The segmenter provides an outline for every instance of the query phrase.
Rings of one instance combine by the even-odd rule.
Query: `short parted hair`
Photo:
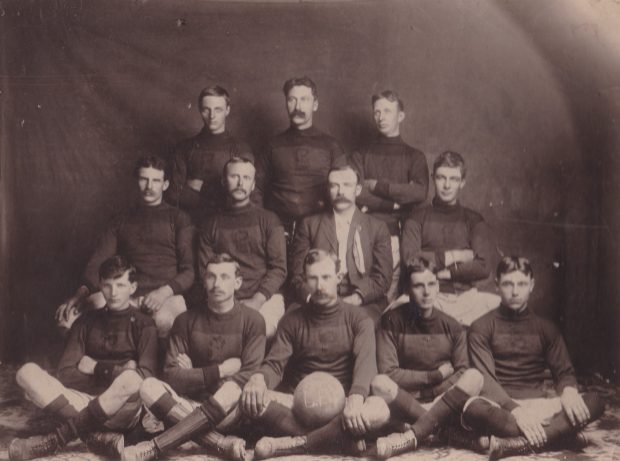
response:
[[[291,89],[296,86],[305,86],[310,88],[312,92],[313,97],[318,100],[318,90],[316,85],[313,80],[306,76],[301,77],[295,77],[288,80],[284,83],[283,88],[283,92],[286,98],[287,97]]]
[[[304,260],[304,273],[307,267],[324,260],[327,259],[331,260],[334,264],[336,273],[340,272],[340,261],[335,253],[328,251],[320,249],[315,248],[308,251],[308,252]]]
[[[99,268],[99,276],[100,280],[117,279],[123,276],[124,272],[128,272],[128,280],[133,283],[137,281],[136,269],[124,256],[118,255],[114,255],[103,262]]]
[[[233,156],[226,162],[223,168],[222,173],[222,177],[225,179],[228,173],[228,166],[232,164],[250,164],[255,167],[254,162],[248,158],[236,156]]]
[[[235,277],[241,277],[240,264],[229,254],[224,252],[222,253],[216,253],[208,262],[205,268],[205,276],[206,274],[206,269],[209,265],[214,264],[230,263],[234,264],[235,270]]]
[[[138,159],[135,165],[134,171],[133,173],[135,178],[139,178],[140,169],[145,168],[153,168],[164,172],[164,179],[167,180],[169,179],[169,166],[167,161],[162,157],[155,155],[151,155],[149,156],[144,156]]]
[[[230,106],[230,98],[229,94],[226,89],[218,85],[213,85],[202,89],[199,95],[198,100],[198,105],[199,109],[202,109],[202,102],[205,96],[216,96],[224,98],[227,106]]]
[[[398,93],[392,90],[384,90],[384,91],[372,95],[371,102],[373,107],[376,102],[381,99],[385,99],[391,102],[397,102],[398,109],[401,111],[404,111],[404,104],[402,100],[399,96]]]
[[[408,283],[411,283],[411,276],[416,273],[422,273],[428,270],[433,273],[437,273],[437,267],[435,263],[423,257],[415,257],[408,260],[404,266],[404,270],[406,279]]]
[[[329,176],[332,172],[339,171],[345,171],[349,170],[355,173],[357,180],[358,184],[361,184],[362,180],[362,176],[359,170],[355,167],[349,164],[339,166],[331,168],[328,173],[327,178],[329,178]]]
[[[466,169],[465,162],[463,158],[459,153],[451,151],[445,151],[438,156],[433,165],[433,176],[439,167],[446,167],[459,168],[461,171],[461,175],[464,180],[466,173]]]
[[[530,262],[528,258],[516,256],[506,256],[501,259],[498,265],[496,271],[496,277],[498,281],[502,275],[517,271],[521,272],[527,276],[534,277],[532,267]]]

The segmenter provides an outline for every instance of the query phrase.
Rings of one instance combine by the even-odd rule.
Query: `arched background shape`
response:
[[[52,331],[54,307],[72,292],[102,224],[134,200],[131,166],[141,153],[167,154],[175,143],[201,128],[195,100],[200,88],[213,83],[223,84],[232,94],[231,131],[247,139],[256,151],[287,124],[281,90],[285,78],[306,73],[318,83],[320,105],[316,124],[340,139],[351,151],[374,135],[370,114],[370,94],[386,88],[397,89],[405,101],[407,116],[402,128],[404,139],[426,152],[429,165],[442,150],[452,149],[464,154],[469,168],[463,203],[481,212],[494,227],[499,254],[522,254],[533,259],[537,282],[533,303],[536,311],[560,323],[578,368],[613,376],[620,361],[618,342],[618,231],[620,219],[617,202],[620,100],[620,38],[615,26],[620,22],[620,7],[613,1],[528,0],[503,2],[457,0],[290,2],[119,1],[11,1],[2,3],[1,179],[2,251],[0,282],[1,357],[5,359],[35,355],[61,343]]]

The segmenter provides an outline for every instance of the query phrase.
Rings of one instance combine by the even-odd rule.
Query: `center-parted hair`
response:
[[[133,174],[135,178],[139,178],[139,173],[140,169],[145,168],[153,168],[164,172],[164,180],[168,180],[170,174],[168,162],[163,158],[154,154],[149,156],[144,156],[138,159],[135,165],[134,169]]]
[[[327,259],[331,260],[334,264],[336,273],[340,272],[340,261],[335,253],[328,251],[320,249],[314,249],[308,250],[308,252],[304,260],[304,273],[307,267],[324,260]]]
[[[216,253],[208,262],[205,267],[205,272],[204,270],[203,279],[206,274],[208,266],[214,264],[230,263],[234,264],[235,270],[235,276],[241,276],[240,265],[230,254],[224,252],[222,253]]]
[[[117,279],[123,276],[124,272],[128,272],[128,279],[131,283],[136,282],[136,268],[124,257],[120,255],[114,255],[103,262],[99,268],[99,276],[100,280]]]
[[[439,167],[447,167],[458,168],[460,169],[462,178],[464,179],[466,175],[466,168],[464,159],[459,153],[451,151],[445,151],[436,159],[433,165],[433,176]]]
[[[412,274],[418,273],[422,273],[428,270],[429,271],[435,274],[437,271],[437,267],[435,263],[423,257],[415,257],[410,259],[405,263],[404,268],[404,272],[407,282],[411,284],[411,278]]]
[[[306,76],[296,77],[290,79],[285,82],[283,86],[283,91],[286,98],[291,89],[296,86],[305,86],[311,89],[313,97],[318,100],[318,90],[316,85],[313,80]]]
[[[512,272],[519,271],[532,278],[533,278],[533,270],[530,262],[528,258],[516,256],[504,256],[500,261],[497,267],[496,272],[496,277],[498,281],[501,277],[501,275],[507,274]]]
[[[373,107],[376,102],[380,99],[385,99],[391,102],[397,102],[398,109],[401,111],[404,111],[404,104],[402,100],[399,96],[398,93],[392,90],[384,90],[384,91],[372,95],[371,99],[371,103]]]
[[[199,109],[202,109],[202,100],[207,96],[215,96],[224,98],[227,106],[230,106],[230,98],[229,94],[226,89],[218,85],[215,85],[204,88],[200,93],[198,99],[198,105]]]
[[[254,168],[255,173],[256,173],[256,169],[253,161],[245,157],[233,156],[226,162],[223,168],[222,173],[222,177],[225,179],[228,173],[228,166],[232,164],[250,164],[255,167]]]

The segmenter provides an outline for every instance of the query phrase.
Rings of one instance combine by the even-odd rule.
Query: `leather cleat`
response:
[[[415,450],[417,447],[417,440],[413,431],[410,430],[403,433],[393,433],[386,437],[381,437],[377,439],[376,445],[377,457],[381,459],[385,459],[407,452]]]
[[[277,437],[279,438],[265,437],[261,438],[255,445],[254,454],[254,459],[264,459],[272,457],[283,456],[297,454],[307,454],[307,448],[306,444],[307,440],[305,436],[296,436],[294,437]]]
[[[45,435],[34,436],[24,439],[14,438],[8,447],[8,453],[10,461],[26,461],[37,458],[48,456],[56,453],[61,449],[64,444],[62,444],[59,436],[55,433]]]
[[[121,459],[124,448],[124,438],[122,434],[114,432],[92,432],[84,440],[89,451],[98,455],[114,459]]]
[[[521,436],[508,438],[502,438],[491,436],[489,445],[489,461],[495,461],[507,457],[521,455],[530,455],[536,453],[537,450],[532,446],[530,444],[526,438]]]
[[[222,436],[222,438],[218,440],[214,447],[218,455],[234,461],[244,461],[246,454],[246,442],[244,439],[234,436]]]
[[[157,447],[153,441],[145,441],[129,447],[124,448],[121,459],[124,461],[150,461],[158,458],[159,454]]]

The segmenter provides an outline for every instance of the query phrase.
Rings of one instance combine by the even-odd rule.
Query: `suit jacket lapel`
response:
[[[323,214],[321,221],[321,227],[324,234],[331,248],[329,249],[337,255],[338,253],[338,242],[337,237],[334,217],[333,212],[327,212]]]

